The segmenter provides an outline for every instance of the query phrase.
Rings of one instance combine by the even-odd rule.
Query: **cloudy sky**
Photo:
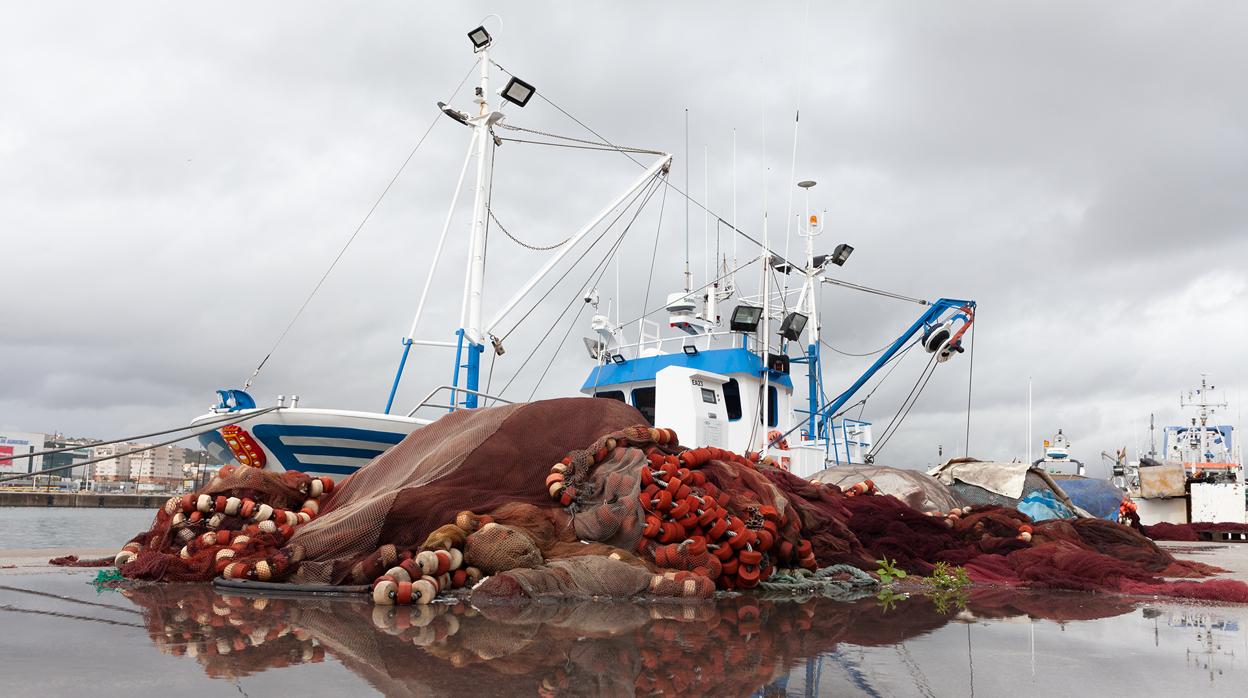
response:
[[[542,3],[525,6],[477,3],[7,3],[0,26],[0,239],[3,243],[0,428],[108,437],[176,424],[204,411],[217,387],[242,385],[299,306],[474,62],[464,33],[492,11],[505,12],[493,58],[613,142],[674,152],[674,178],[727,219],[732,214],[734,129],[738,226],[761,238],[765,198],[771,236],[783,245],[798,106],[796,178],[818,180],[812,203],[827,212],[823,248],[847,241],[857,249],[842,278],[915,296],[974,298],[981,309],[975,349],[971,453],[1006,460],[1025,454],[1028,376],[1034,380],[1035,441],[1061,427],[1074,439],[1075,455],[1099,465],[1099,451],[1141,445],[1150,411],[1167,424],[1179,417],[1178,395],[1208,371],[1232,403],[1225,420],[1235,422],[1248,374],[1243,347],[1248,337],[1248,91],[1243,88],[1248,7],[1235,2],[984,2],[932,3]],[[252,387],[262,402],[298,392],[306,405],[381,409],[466,146],[468,131],[442,118]],[[637,174],[637,167],[617,154],[559,151],[509,143],[498,149],[494,209],[510,231],[534,245],[559,242]],[[601,247],[581,260],[513,336],[494,368],[492,388],[507,384],[535,343],[550,335],[506,392],[511,399],[569,394],[581,384],[589,312],[580,302],[554,324],[600,256]],[[969,361],[965,355],[941,367],[880,462],[917,467],[963,449]],[[660,252],[651,294],[678,288],[685,227],[684,203],[674,193],[649,205],[621,249],[620,315],[640,314],[656,231]],[[913,320],[920,307],[829,288],[822,295],[829,343],[852,354],[878,349]],[[449,340],[458,320],[467,221],[462,212],[420,336]],[[495,307],[547,255],[494,237],[486,307]],[[431,348],[415,353],[398,402],[409,403],[450,376],[451,356]],[[912,356],[870,401],[864,414],[882,430],[923,365]],[[579,137],[587,133],[547,103],[537,99],[510,122]],[[832,355],[825,375],[831,385],[846,385],[869,360]],[[702,279],[704,218],[696,208],[690,218],[695,275]],[[577,325],[540,385],[536,383],[574,315]],[[599,286],[604,303],[616,297],[613,265]]]

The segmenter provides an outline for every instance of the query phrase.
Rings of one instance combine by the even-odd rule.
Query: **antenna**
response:
[[[692,283],[690,267],[689,240],[690,224],[690,196],[685,195],[685,255],[684,264],[685,288],[686,294],[692,290]],[[686,156],[685,167],[686,180],[685,185],[685,191],[690,193],[689,178],[690,174],[689,141],[689,112],[686,107],[685,112],[685,152]]]
[[[735,270],[737,266],[737,248],[739,235],[735,233],[737,221],[737,190],[736,167],[736,129],[734,128],[732,134],[732,203],[732,224],[734,232],[733,237],[733,259],[732,266],[733,270],[732,281],[732,285],[735,290],[736,287]]]

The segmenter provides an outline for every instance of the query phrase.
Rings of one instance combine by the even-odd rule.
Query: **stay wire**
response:
[[[632,156],[630,152],[658,153],[660,151],[646,151],[626,148],[616,145],[539,91],[537,97],[599,139],[600,143],[623,155],[640,167],[645,168],[644,164]],[[676,185],[669,178],[664,182],[693,205],[710,215],[734,232],[763,249],[763,243],[753,236],[747,233],[728,221]],[[865,292],[928,306],[928,301],[861,285],[824,277],[826,282]],[[772,256],[794,268],[799,266],[772,250]],[[506,68],[491,60],[494,66],[514,77]]]
[[[643,309],[648,306],[649,298],[652,288],[653,277],[661,232],[667,194],[667,188],[664,187],[661,199],[660,210],[656,230],[645,295],[643,301]],[[638,339],[640,344],[641,339],[640,324],[639,319],[639,335]]]
[[[599,139],[601,143],[620,153],[644,169],[645,165],[631,155],[627,150],[616,145],[610,141],[549,98],[544,93],[539,91],[536,96],[557,110],[574,122]],[[714,217],[735,232],[761,248],[765,246],[759,240],[726,220],[721,216],[675,185],[669,179],[665,183],[683,197],[690,203]],[[514,76],[511,72],[491,59],[491,63],[505,73]],[[772,255],[787,263],[790,262],[772,251]]]
[[[142,439],[195,429],[204,426],[235,421],[236,417],[230,416],[215,418],[196,425],[189,425],[153,432],[110,440],[94,442],[88,444],[76,445],[30,453],[22,454],[4,455],[5,460],[15,460],[28,459],[40,456],[51,455],[68,451],[78,450],[85,447],[95,447],[137,441]]]
[[[244,384],[243,389],[248,389],[272,355],[283,341],[348,249],[379,206],[443,115],[440,109],[429,126],[381,192],[310,292],[265,356]],[[480,63],[478,58],[446,101],[452,101]]]
[[[194,433],[129,451],[125,453],[104,456],[56,467],[43,469],[36,472],[22,473],[0,477],[0,483],[39,476],[94,464],[100,462],[147,451],[164,446],[170,445],[194,436],[215,431],[215,429],[204,429]],[[252,412],[230,421],[235,425],[281,408],[276,406]]]

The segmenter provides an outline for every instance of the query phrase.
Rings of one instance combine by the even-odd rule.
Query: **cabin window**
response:
[[[740,394],[740,387],[737,379],[729,379],[723,386],[724,400],[728,418],[729,421],[739,421],[742,417],[742,408]]]
[[[595,398],[602,398],[616,400],[622,402],[626,402],[623,391],[617,390],[609,391],[596,392],[594,395]]]
[[[776,387],[768,386],[768,413],[766,423],[766,427],[776,427],[778,424],[778,393]],[[762,420],[760,413],[760,423]]]
[[[649,424],[653,425],[655,418],[655,387],[635,388],[632,393],[633,406],[637,408],[647,420]]]

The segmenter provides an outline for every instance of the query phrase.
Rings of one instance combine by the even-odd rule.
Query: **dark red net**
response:
[[[410,565],[419,551],[456,550],[467,564],[496,576],[480,593],[493,599],[652,594],[704,598],[717,588],[752,588],[780,571],[845,563],[872,571],[883,558],[912,573],[927,575],[938,561],[967,567],[976,582],[1049,588],[1159,594],[1248,601],[1248,586],[1238,582],[1207,585],[1165,581],[1164,577],[1201,577],[1214,569],[1180,561],[1131,528],[1099,519],[1035,522],[1011,507],[987,506],[932,515],[891,496],[877,495],[870,482],[845,488],[806,480],[769,464],[714,448],[681,449],[671,431],[640,426],[641,417],[633,408],[612,400],[573,398],[454,413],[419,430],[342,483],[321,502],[310,523],[256,530],[254,520],[228,516],[191,520],[183,500],[160,511],[151,530],[137,536],[127,548],[135,557],[121,567],[126,576],[173,580],[206,580],[219,573],[249,578],[328,583],[370,583],[396,565]],[[312,479],[297,473],[271,474],[244,468],[217,479],[192,499],[206,494],[217,508],[227,495],[262,502],[286,516],[318,507],[305,501]]]

